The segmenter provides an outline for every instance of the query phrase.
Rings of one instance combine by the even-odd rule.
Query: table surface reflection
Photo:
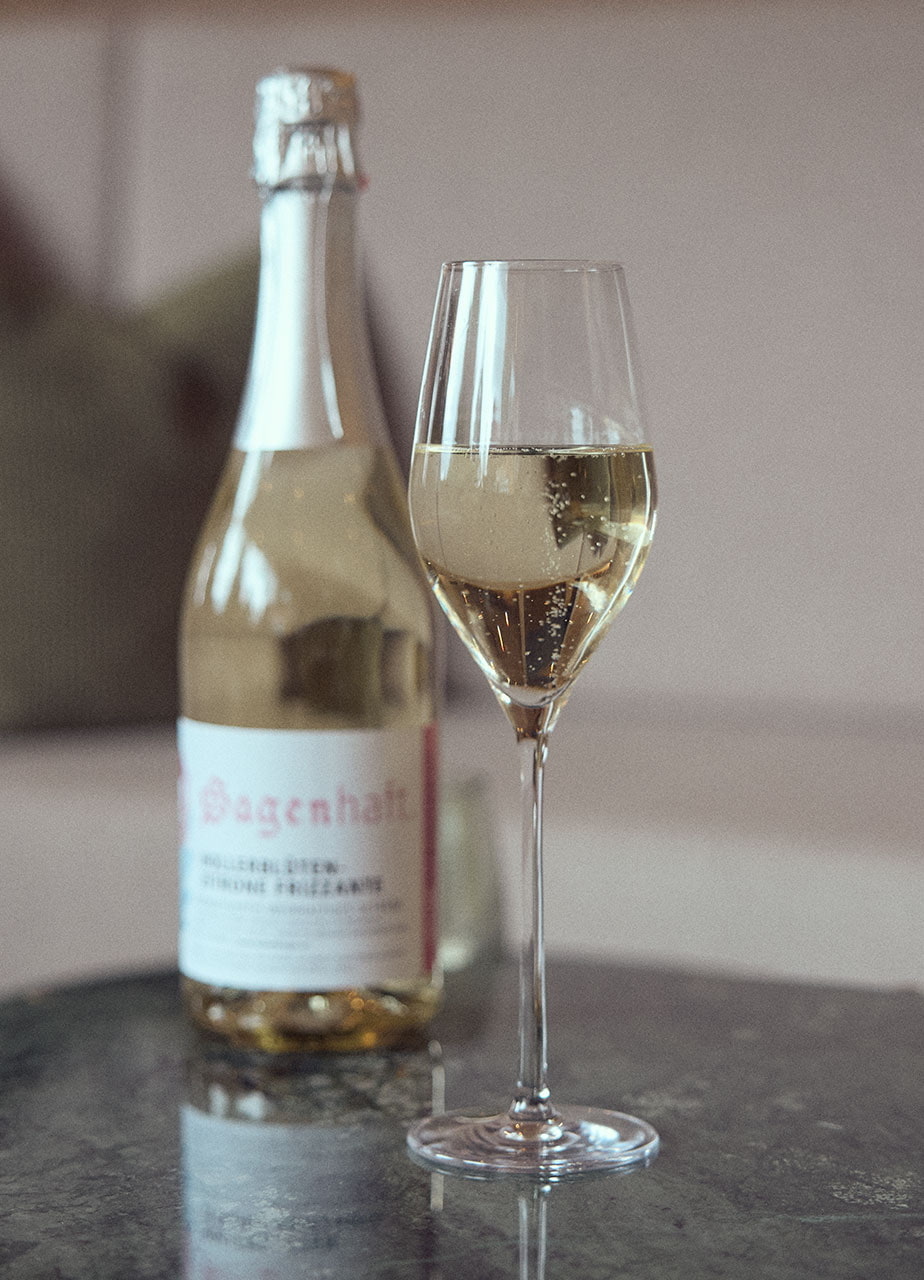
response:
[[[10,1280],[304,1280],[446,1278],[541,1280],[758,1276],[772,1280],[924,1275],[924,1001],[919,994],[790,985],[553,960],[549,967],[553,1093],[575,1103],[618,1106],[651,1120],[662,1135],[662,1153],[651,1169],[546,1186],[429,1174],[405,1155],[405,1125],[445,1091],[446,1104],[495,1108],[506,1099],[515,1065],[514,974],[507,966],[485,969],[455,980],[429,1046],[392,1053],[271,1059],[229,1054],[194,1039],[180,1017],[175,974],[137,976],[40,993],[0,1004],[0,1274]]]

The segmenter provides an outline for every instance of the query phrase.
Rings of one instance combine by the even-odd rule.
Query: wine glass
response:
[[[641,421],[627,296],[622,269],[613,263],[574,261],[465,261],[442,267],[421,392],[408,493],[415,539],[438,601],[484,674],[515,730],[521,760],[523,866],[520,952],[519,1077],[510,1110],[494,1117],[450,1112],[420,1120],[408,1133],[410,1151],[428,1166],[483,1176],[509,1172],[552,1180],[588,1171],[648,1164],[658,1151],[658,1136],[650,1124],[614,1111],[553,1105],[547,1082],[547,1034],[542,906],[542,785],[550,732],[582,667],[631,593],[646,558],[655,520],[655,483],[651,450]]]

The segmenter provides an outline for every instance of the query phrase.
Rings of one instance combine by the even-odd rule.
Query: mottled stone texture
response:
[[[505,1104],[516,1061],[512,971],[478,975],[454,989],[433,1033],[441,1044],[396,1053],[278,1060],[230,1055],[195,1041],[182,1024],[174,974],[139,977],[42,994],[0,1004],[0,1276],[15,1280],[343,1280],[424,1278],[574,1280],[757,1277],[768,1280],[867,1280],[924,1276],[924,1002],[918,994],[793,986],[586,964],[550,964],[553,1094],[572,1102],[620,1106],[653,1121],[662,1136],[662,1154],[651,1169],[627,1176],[603,1176],[546,1187],[429,1175],[405,1156],[404,1128],[445,1082],[447,1106]]]

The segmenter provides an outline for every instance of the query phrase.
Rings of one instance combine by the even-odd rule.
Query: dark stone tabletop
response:
[[[924,1275],[924,1000],[914,992],[845,990],[553,961],[549,973],[553,1096],[575,1103],[618,1106],[651,1120],[662,1134],[662,1153],[650,1169],[544,1186],[429,1174],[406,1157],[404,1127],[445,1088],[447,1106],[505,1107],[515,1068],[514,975],[505,969],[457,983],[432,1034],[442,1048],[278,1060],[225,1053],[193,1039],[180,1017],[175,974],[139,976],[40,993],[0,1003],[0,1276],[14,1280],[460,1280],[543,1280],[759,1278],[763,1280],[893,1280]]]

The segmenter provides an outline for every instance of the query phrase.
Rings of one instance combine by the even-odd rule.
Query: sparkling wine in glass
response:
[[[509,1172],[551,1180],[593,1170],[622,1169],[649,1163],[658,1151],[658,1135],[647,1123],[616,1111],[555,1104],[547,1083],[547,1034],[542,897],[542,783],[549,735],[580,670],[631,593],[644,564],[655,523],[656,491],[651,448],[640,416],[631,324],[623,272],[616,264],[578,261],[470,261],[448,263],[442,268],[421,393],[409,489],[414,535],[438,601],[482,671],[514,727],[521,759],[523,860],[520,954],[519,1077],[509,1111],[487,1116],[456,1112],[431,1116],[412,1126],[407,1139],[413,1155],[432,1167],[483,1176]]]

